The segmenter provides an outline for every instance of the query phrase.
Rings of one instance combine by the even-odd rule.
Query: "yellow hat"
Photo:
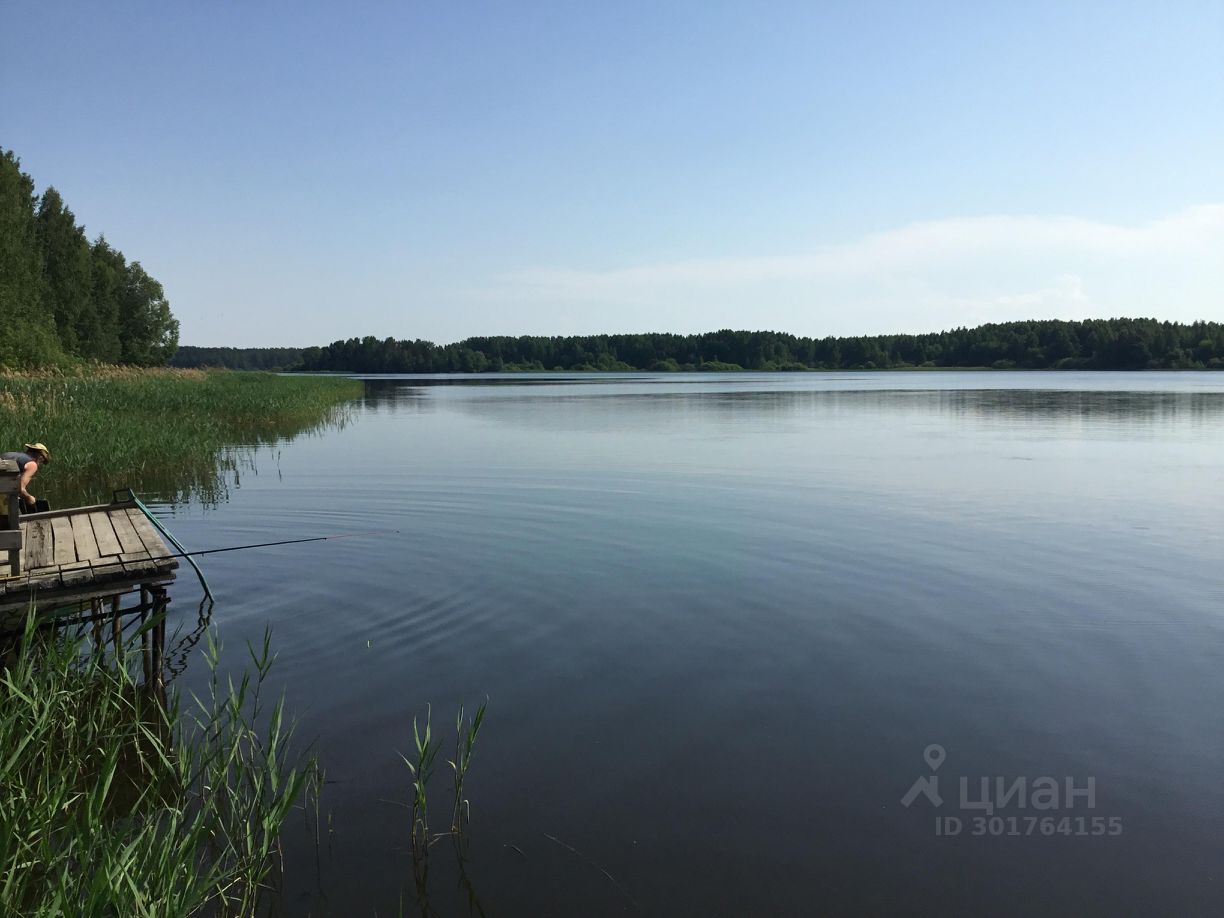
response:
[[[27,443],[23,445],[26,450],[34,450],[42,453],[46,462],[51,462],[51,457],[48,448],[42,442],[38,442],[34,443]]]

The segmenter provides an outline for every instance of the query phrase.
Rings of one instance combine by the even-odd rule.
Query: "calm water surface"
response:
[[[1224,904],[1224,542],[1221,535],[1224,374],[845,373],[372,379],[350,425],[261,452],[220,506],[175,509],[173,531],[193,548],[387,528],[400,534],[211,556],[205,564],[219,599],[213,615],[232,660],[271,623],[279,660],[274,675],[327,769],[331,830],[320,843],[295,820],[287,839],[286,913],[417,914],[408,843],[408,773],[397,753],[411,748],[411,721],[430,701],[443,728],[461,703],[490,702],[468,784],[473,820],[463,886],[453,849],[442,843],[430,858],[429,907],[439,914],[507,915],[801,915],[825,913],[1218,913]],[[1010,800],[975,832],[982,777],[1031,788],[1044,776],[1060,782],[1056,809]],[[182,626],[193,626],[195,588],[184,575],[174,597]],[[1065,780],[1095,785],[1095,800],[1065,799]],[[206,667],[193,657],[179,684],[200,687]],[[435,779],[440,827],[449,777],[444,764]],[[939,794],[901,802],[920,777]],[[935,834],[944,817],[961,820],[960,835]]]

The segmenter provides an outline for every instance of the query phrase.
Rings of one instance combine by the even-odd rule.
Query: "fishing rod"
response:
[[[186,548],[161,522],[130,488],[114,491],[113,496],[116,501],[120,500],[120,495],[126,492],[127,496],[132,500],[150,522],[162,533],[172,546],[182,552],[187,552]],[[212,601],[214,597],[203,571],[193,558],[187,558],[188,563],[196,573],[205,595],[208,600]]]
[[[329,540],[339,540],[356,537],[385,534],[399,534],[400,530],[374,530],[351,533],[258,543],[161,555],[151,556],[154,561],[183,558],[190,558],[205,555],[251,549]]]
[[[375,530],[324,536],[259,543],[168,554],[150,554],[150,560],[155,562],[159,561],[184,558],[189,560],[197,556],[260,548],[319,541],[338,540],[356,537],[384,534],[399,534],[400,530]],[[31,571],[20,574],[0,577],[0,581],[7,580],[20,580],[23,576],[27,578],[35,576]],[[100,558],[97,562],[104,565],[108,563],[106,558]],[[114,563],[120,563],[117,557]]]

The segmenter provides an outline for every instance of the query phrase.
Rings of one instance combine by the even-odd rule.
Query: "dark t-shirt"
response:
[[[16,463],[20,472],[23,472],[26,465],[32,460],[32,456],[24,452],[6,452],[0,455],[0,459],[5,460],[12,460]]]

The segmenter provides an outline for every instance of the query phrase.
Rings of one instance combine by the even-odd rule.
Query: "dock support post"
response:
[[[150,609],[148,601],[148,591],[143,584],[140,590],[139,614],[140,620],[142,659],[144,679],[146,684],[151,684],[153,676],[153,658],[151,629],[145,629],[150,617]]]
[[[95,598],[91,600],[91,610],[93,641],[95,654],[100,660],[104,649],[104,640],[101,621],[102,609],[102,600]]]
[[[164,663],[166,627],[165,616],[168,604],[167,590],[163,587],[157,586],[149,588],[152,599],[152,612],[155,623],[151,631],[151,657],[153,676],[153,684],[160,689],[164,682]]]
[[[110,598],[112,621],[112,640],[113,648],[117,663],[121,661],[122,655],[122,629],[119,605],[120,605],[120,598],[117,593]]]

